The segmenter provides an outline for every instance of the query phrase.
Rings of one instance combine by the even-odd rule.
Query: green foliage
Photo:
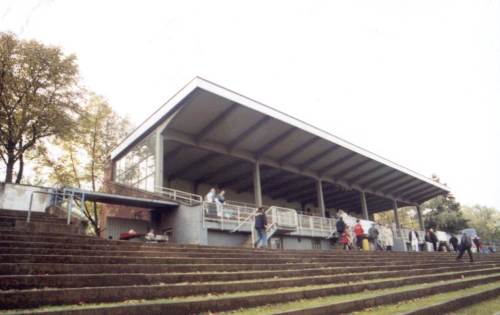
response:
[[[8,33],[0,33],[0,157],[6,168],[5,182],[12,182],[16,163],[18,167],[16,183],[20,182],[23,175],[24,159],[24,154],[36,148],[41,139],[66,132],[74,125],[74,115],[78,109],[77,100],[79,95],[77,87],[78,71],[75,55],[64,56],[59,48],[46,46],[38,42],[19,40],[15,35]]]
[[[38,174],[46,174],[48,183],[52,185],[69,186],[99,191],[102,186],[106,162],[110,152],[125,135],[129,127],[129,122],[117,115],[102,97],[92,95],[86,105],[82,107],[80,114],[73,129],[70,131],[39,148],[33,156],[37,162],[36,169]],[[99,220],[100,207],[95,203],[85,203],[84,214],[90,222],[95,233],[99,235],[101,231]]]
[[[475,229],[478,235],[485,241],[496,241],[500,240],[500,212],[494,208],[484,206],[476,205],[471,207],[465,206],[463,208],[464,216],[469,222],[469,226]]]
[[[420,228],[419,226],[417,213],[415,207],[404,207],[398,209],[398,216],[400,225],[404,228],[413,228],[419,230]],[[394,213],[392,209],[387,211],[381,212],[375,214],[375,221],[378,223],[391,225],[395,222],[394,217]]]
[[[448,194],[445,196],[438,196],[424,203],[422,207],[424,210],[424,224],[427,229],[431,228],[444,231],[451,233],[456,233],[460,230],[464,229],[468,227],[467,221],[463,216],[461,209],[460,203],[457,202],[452,194]]]

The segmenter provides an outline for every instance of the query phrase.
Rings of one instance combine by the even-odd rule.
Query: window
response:
[[[136,145],[125,155],[116,162],[115,166],[116,182],[129,186],[149,191],[154,191],[155,187],[155,133],[152,133]]]

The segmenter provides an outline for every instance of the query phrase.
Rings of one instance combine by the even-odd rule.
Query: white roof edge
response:
[[[360,147],[300,120],[252,99],[207,80],[199,77],[196,77],[185,86],[171,98],[142,124],[138,127],[113,150],[110,157],[113,159],[125,150],[134,142],[166,115],[184,98],[197,88],[202,89],[223,97],[274,118],[301,129],[326,140],[332,142],[352,151],[414,177],[449,192],[450,188],[442,184],[438,183],[427,177]]]

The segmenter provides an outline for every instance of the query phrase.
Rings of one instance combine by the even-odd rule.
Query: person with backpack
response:
[[[357,219],[357,223],[354,228],[354,232],[356,237],[356,245],[360,251],[362,248],[362,243],[363,239],[364,231],[359,219]]]
[[[457,252],[458,250],[458,240],[453,234],[452,236],[449,240],[449,242],[452,246],[454,251]]]
[[[266,227],[267,229],[267,219],[263,208],[259,207],[257,210],[257,213],[255,217],[255,228],[257,232],[258,237],[256,242],[257,248],[266,248],[267,246]]]
[[[437,251],[437,244],[438,240],[436,235],[433,230],[434,229],[429,229],[425,238],[426,242],[428,242],[432,243],[433,247],[433,251]]]
[[[471,249],[472,245],[472,241],[470,237],[470,236],[465,233],[464,233],[461,238],[459,249],[459,253],[457,257],[456,258],[457,261],[459,261],[463,255],[465,251],[467,251],[469,256],[471,264],[473,262],[473,258]]]
[[[373,250],[381,249],[381,248],[378,244],[379,231],[378,230],[375,225],[375,223],[373,223],[369,229],[368,232],[369,238],[372,245]]]

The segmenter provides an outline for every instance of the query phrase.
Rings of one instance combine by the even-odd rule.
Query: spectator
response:
[[[215,201],[217,209],[217,214],[220,218],[223,214],[223,205],[225,201],[225,192],[226,191],[222,190],[215,197]]]
[[[449,240],[449,242],[452,246],[454,251],[457,252],[458,250],[458,240],[453,234],[452,236]]]
[[[351,241],[349,234],[348,228],[346,227],[342,232],[340,240],[340,242],[343,246],[343,249],[346,250],[352,250]]]
[[[212,187],[208,193],[207,193],[205,197],[205,201],[209,203],[214,203],[215,201],[216,193],[216,189]]]
[[[432,243],[433,247],[433,251],[437,251],[437,244],[438,240],[436,235],[433,230],[434,229],[429,229],[425,238],[426,242],[428,242]]]
[[[344,222],[342,217],[341,217],[337,220],[336,224],[336,228],[339,238],[341,238],[344,231],[345,231],[346,227],[345,222]]]
[[[155,236],[154,229],[150,229],[148,233],[146,234],[145,239],[147,241],[153,241],[155,240]]]
[[[408,236],[410,243],[411,250],[418,252],[419,250],[419,236],[417,232],[413,229],[409,232],[409,236]]]
[[[392,248],[394,244],[394,238],[392,230],[389,225],[385,225],[385,227],[382,231],[384,236],[384,241],[385,249],[388,251],[392,251]]]
[[[205,195],[205,201],[207,204],[207,213],[213,215],[215,209],[216,209],[214,204],[215,202],[216,192],[215,188],[212,187],[209,192]]]
[[[475,246],[478,253],[481,253],[482,251],[482,245],[480,239],[476,234],[473,239],[473,242]]]
[[[354,228],[354,232],[356,237],[356,245],[360,251],[362,248],[362,243],[364,232],[359,219],[357,219],[357,223]]]
[[[459,251],[459,255],[456,258],[457,261],[460,260],[463,255],[465,251],[467,251],[470,259],[470,262],[473,262],[473,258],[471,250],[472,244],[471,238],[465,232],[462,236],[460,243]]]
[[[257,210],[257,213],[255,217],[255,230],[256,228],[258,234],[258,238],[256,242],[258,248],[266,248],[267,246],[266,230],[267,226],[267,219],[263,208],[259,207]]]
[[[380,247],[378,244],[379,231],[378,230],[375,225],[375,223],[373,223],[369,229],[368,232],[369,238],[372,244],[374,250],[376,250],[380,248]]]

